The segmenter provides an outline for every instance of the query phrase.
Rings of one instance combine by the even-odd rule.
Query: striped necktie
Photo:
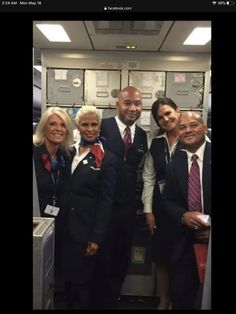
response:
[[[197,161],[198,157],[195,153],[191,158],[192,162],[190,169],[189,175],[188,186],[188,206],[190,211],[197,211],[202,212],[201,196],[201,192],[200,173],[199,166]]]
[[[130,147],[132,143],[131,136],[131,131],[129,127],[128,126],[125,128],[124,135],[123,139],[125,148],[125,154],[129,148]]]

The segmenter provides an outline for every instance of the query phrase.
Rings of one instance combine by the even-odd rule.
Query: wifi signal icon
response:
[[[214,6],[217,2],[218,1],[212,1],[212,3]]]

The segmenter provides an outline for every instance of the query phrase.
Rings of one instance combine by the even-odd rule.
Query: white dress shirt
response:
[[[144,183],[142,195],[142,201],[144,206],[143,211],[145,213],[152,213],[152,203],[155,184],[156,180],[158,180],[158,178],[156,178],[156,172],[154,166],[154,162],[151,154],[149,150],[146,155],[145,160],[143,172],[143,179]],[[169,156],[173,156],[174,153],[178,142],[178,140],[170,147],[167,135],[165,133],[161,135],[156,137],[156,138],[160,138],[164,137],[166,140],[168,147],[169,152]]]
[[[128,126],[126,125],[120,120],[118,116],[115,117],[120,133],[122,138],[123,139],[126,127]],[[135,123],[134,123],[130,126],[129,126],[131,133],[131,137],[132,143],[133,143],[135,132]]]
[[[75,147],[76,151],[76,152],[73,159],[71,167],[71,173],[72,175],[74,171],[83,158],[87,156],[86,155],[90,152],[90,147],[88,147],[86,151],[84,151],[80,156],[79,153],[79,149],[80,145],[78,144],[81,142],[76,142],[73,146]]]

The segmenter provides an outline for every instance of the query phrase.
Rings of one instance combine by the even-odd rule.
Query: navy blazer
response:
[[[55,185],[52,179],[51,175],[44,167],[42,158],[42,154],[49,154],[44,143],[43,145],[37,146],[33,145],[33,153],[35,164],[36,175],[38,192],[39,199],[40,211],[42,217],[55,217],[44,213],[44,211],[47,205],[53,205],[53,196],[55,193],[56,199],[56,206],[60,208],[59,214],[56,218],[56,221],[61,220],[63,221],[62,214],[62,208],[64,205],[64,200],[63,196],[64,190],[64,185],[66,174],[66,166],[69,162],[69,156],[64,153],[59,149],[57,153],[58,159],[63,156],[65,163],[59,168],[59,172],[55,174],[59,177],[56,176]]]
[[[101,245],[111,214],[116,180],[116,168],[117,160],[115,156],[107,150],[105,150],[105,156],[102,163],[101,168],[96,168],[95,159],[94,155],[90,153],[80,162],[72,174],[69,175],[67,187],[68,202],[67,225],[69,237],[74,241],[81,243],[94,242]],[[72,154],[71,162],[75,153],[75,149]],[[68,170],[71,174],[71,163]]]
[[[174,256],[174,260],[178,259],[178,258],[183,251],[187,240],[192,238],[193,231],[183,225],[181,220],[182,216],[188,209],[188,163],[187,156],[186,152],[182,152],[175,160],[168,164],[167,171],[166,183],[164,188],[162,202],[162,208],[170,218],[175,224],[178,236],[176,238],[176,246]],[[203,159],[203,174],[202,178],[203,186],[203,191],[204,213],[211,215],[211,143],[207,142],[206,143]]]
[[[139,167],[143,160],[144,156],[147,151],[147,136],[145,131],[136,125],[134,139],[132,144],[128,150],[126,156],[125,155],[124,143],[122,138],[115,118],[111,117],[102,120],[101,130],[100,134],[104,139],[104,145],[113,153],[117,156],[118,162],[118,173],[116,190],[115,199],[116,203],[125,204],[135,202],[136,195],[137,181],[138,171]]]
[[[166,171],[167,165],[170,161],[171,158],[171,160],[175,159],[184,147],[179,141],[176,145],[176,147],[173,155],[169,157],[169,151],[167,142],[165,137],[161,136],[162,137],[157,137],[153,139],[150,148],[150,152],[153,159],[153,164],[155,169],[156,175],[156,179],[154,191],[153,196],[153,209],[156,214],[160,213],[157,208],[160,206],[160,202],[161,194],[158,182],[164,180],[165,182],[166,175]]]

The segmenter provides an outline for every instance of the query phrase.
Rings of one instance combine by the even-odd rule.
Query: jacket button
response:
[[[71,210],[72,211],[75,209],[72,207]]]

